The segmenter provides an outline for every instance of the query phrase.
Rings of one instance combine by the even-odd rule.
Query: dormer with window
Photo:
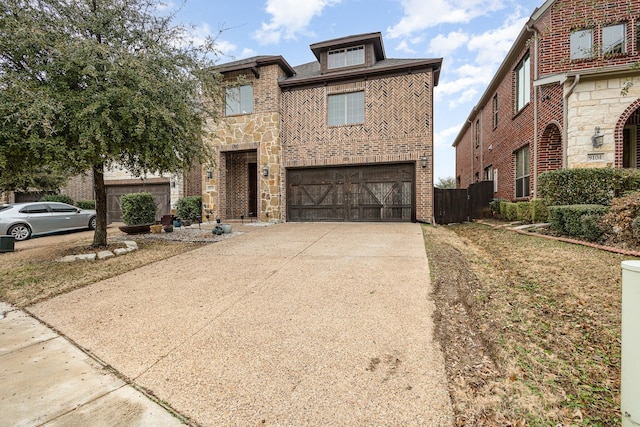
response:
[[[354,36],[345,37],[314,44],[309,46],[320,64],[322,74],[331,73],[335,73],[343,71],[351,71],[355,69],[371,67],[381,60],[385,59],[385,56],[381,33],[378,32]]]

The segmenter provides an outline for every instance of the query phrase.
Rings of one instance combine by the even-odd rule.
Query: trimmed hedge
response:
[[[547,206],[542,199],[532,199],[529,203],[531,210],[531,222],[547,222],[549,219],[549,211],[547,208]]]
[[[133,225],[150,224],[155,222],[157,209],[155,198],[151,193],[145,192],[138,193],[132,193],[121,196],[120,201],[123,218],[123,222],[127,225]]]
[[[539,179],[539,191],[547,206],[590,204],[609,205],[613,199],[631,191],[640,190],[640,171],[627,169],[599,168],[581,168],[576,169],[563,169],[541,173]]]
[[[593,224],[597,222],[594,218],[583,221],[583,217],[588,216],[593,216],[600,217],[609,211],[609,207],[595,204],[581,204],[579,205],[553,206],[548,207],[549,213],[549,220],[551,229],[570,236],[579,237],[583,237],[592,236],[596,233],[593,229]]]
[[[201,196],[189,196],[178,200],[176,207],[177,216],[182,219],[185,220],[195,221],[197,216],[202,215],[202,200]]]
[[[531,207],[530,202],[517,202],[516,204],[517,220],[526,223],[532,223]]]
[[[95,200],[82,200],[76,202],[76,206],[82,209],[86,209],[95,210],[96,206],[96,204]]]
[[[40,201],[45,202],[47,201],[52,202],[57,202],[66,203],[74,206],[74,202],[72,198],[66,195],[58,194],[48,194],[50,195],[45,195],[40,198]]]

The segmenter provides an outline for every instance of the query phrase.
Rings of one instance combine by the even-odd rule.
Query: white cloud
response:
[[[405,40],[403,40],[397,45],[395,50],[409,54],[414,54],[417,52],[416,51],[409,47],[409,43]]]
[[[469,39],[469,35],[465,33],[457,31],[454,31],[445,36],[441,34],[432,39],[427,50],[437,56],[445,57],[450,55],[451,53],[467,43]]]
[[[239,55],[239,59],[252,57],[257,55],[257,52],[254,50],[250,48],[244,48],[240,54]]]
[[[462,123],[457,124],[448,128],[435,133],[434,136],[434,147],[436,148],[452,146],[451,145],[462,127]]]
[[[267,0],[266,5],[266,12],[271,15],[271,20],[267,23],[263,22],[260,28],[254,32],[253,37],[261,44],[277,44],[283,36],[286,39],[294,39],[299,34],[306,34],[307,28],[313,17],[320,15],[325,8],[338,4],[342,0],[305,0],[303,3],[299,0]]]
[[[399,0],[405,14],[397,24],[387,29],[388,37],[393,38],[406,37],[423,30],[443,24],[460,23],[466,23],[477,17],[485,15],[503,8],[503,0],[497,0]]]

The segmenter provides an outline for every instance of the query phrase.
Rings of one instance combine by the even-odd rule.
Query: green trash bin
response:
[[[14,250],[14,244],[15,240],[13,236],[2,235],[4,236],[0,236],[0,253],[11,252],[15,251]]]

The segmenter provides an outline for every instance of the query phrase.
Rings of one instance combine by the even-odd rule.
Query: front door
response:
[[[623,131],[623,168],[637,168],[637,145],[636,126],[632,125],[634,126],[626,125]]]

